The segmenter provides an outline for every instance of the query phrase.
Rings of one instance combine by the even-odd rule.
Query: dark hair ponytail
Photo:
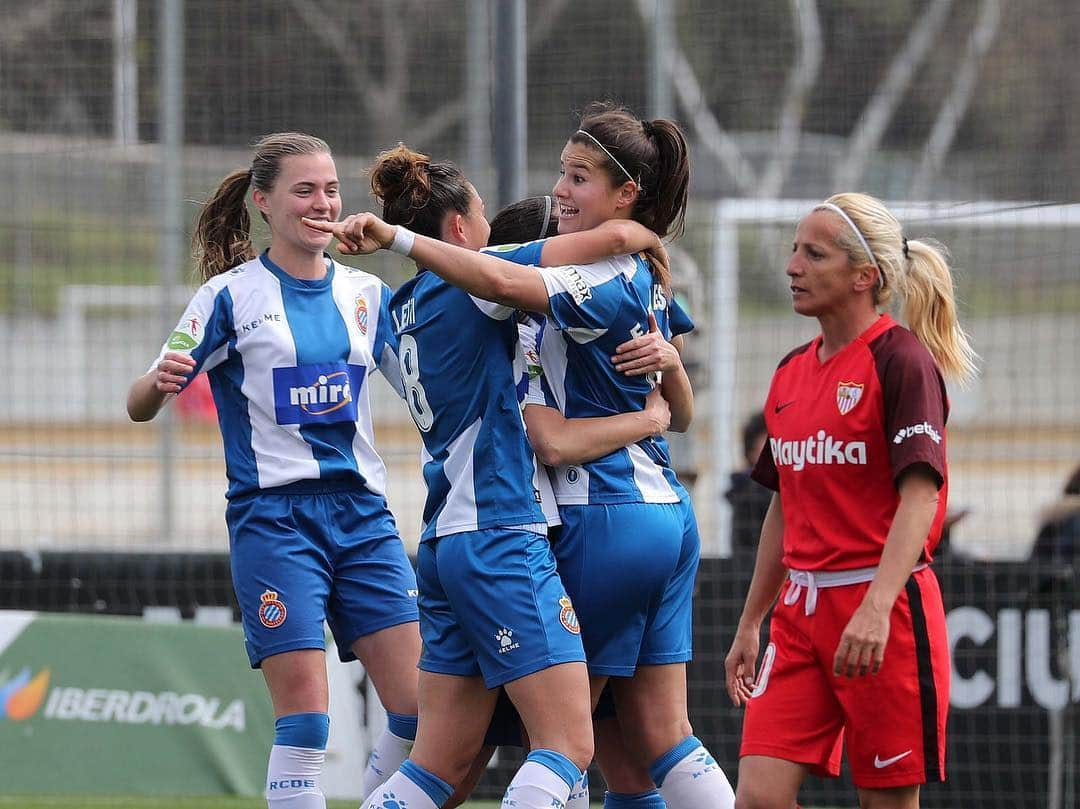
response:
[[[209,200],[203,206],[197,219],[192,237],[192,247],[196,278],[201,283],[255,257],[250,232],[250,217],[245,201],[251,178],[250,170],[242,169],[231,172],[224,178]]]
[[[657,147],[657,167],[653,184],[655,191],[647,190],[644,200],[639,199],[638,204],[648,211],[657,226],[653,231],[662,237],[667,236],[678,238],[683,234],[685,226],[685,216],[689,195],[689,150],[684,134],[674,122],[664,119],[656,119],[643,129],[650,133]]]
[[[399,143],[397,147],[380,153],[369,168],[372,193],[383,206],[383,219],[390,224],[403,225],[422,235],[437,239],[441,238],[441,226],[446,213],[452,211],[468,215],[472,193],[464,176],[454,163],[446,161],[433,163],[428,156]]]

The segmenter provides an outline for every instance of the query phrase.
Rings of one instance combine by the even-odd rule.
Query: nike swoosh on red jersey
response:
[[[794,404],[796,400],[792,400],[781,404],[780,403],[776,404],[774,410],[778,415],[781,411]]]
[[[912,750],[910,749],[900,754],[883,760],[879,756],[875,755],[874,766],[879,769],[884,768],[896,763],[911,754]]]

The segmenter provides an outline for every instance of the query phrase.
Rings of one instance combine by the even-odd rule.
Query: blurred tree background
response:
[[[681,95],[675,118],[689,123],[702,159],[713,151],[694,117],[706,116],[759,174],[739,183],[721,159],[715,172],[697,172],[699,192],[711,196],[790,195],[807,139],[833,139],[828,158],[835,167],[848,162],[860,124],[906,44],[923,26],[924,50],[912,56],[875,142],[865,183],[896,196],[890,160],[915,167],[944,111],[957,117],[944,173],[925,193],[952,186],[967,197],[1074,200],[1080,164],[1071,157],[1080,152],[1080,17],[1075,0],[981,0],[836,0],[819,3],[767,0],[748,5],[707,0],[672,0],[675,33],[672,57],[694,78],[698,97]],[[435,154],[462,160],[469,17],[461,0],[236,0],[186,0],[186,144],[245,146],[264,131],[314,129],[343,154],[370,155],[402,138]],[[108,0],[40,0],[32,4],[2,0],[4,25],[0,32],[0,130],[108,137],[111,126],[113,3]],[[545,147],[560,143],[582,105],[596,98],[611,96],[644,113],[649,22],[640,12],[653,4],[617,0],[534,0],[528,4],[528,99],[530,144]],[[138,138],[156,140],[157,3],[137,6]],[[794,105],[801,150],[794,153],[797,166],[761,195],[787,101]],[[965,68],[977,72],[977,88],[957,95]],[[552,160],[550,150],[529,148],[538,169]],[[975,58],[969,52],[982,24],[984,41]],[[803,84],[792,100],[791,83]]]

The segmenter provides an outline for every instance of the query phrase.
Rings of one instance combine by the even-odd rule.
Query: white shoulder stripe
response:
[[[585,344],[597,339],[605,334],[609,330],[605,328],[592,329],[581,327],[571,327],[563,331],[578,344]]]
[[[501,304],[485,300],[472,295],[468,295],[479,310],[491,319],[498,320],[506,320],[512,315],[515,309]]]

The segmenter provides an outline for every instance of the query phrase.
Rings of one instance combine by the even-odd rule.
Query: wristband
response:
[[[409,256],[415,241],[416,234],[401,225],[397,225],[394,238],[388,249],[393,252],[400,254],[407,257]]]

